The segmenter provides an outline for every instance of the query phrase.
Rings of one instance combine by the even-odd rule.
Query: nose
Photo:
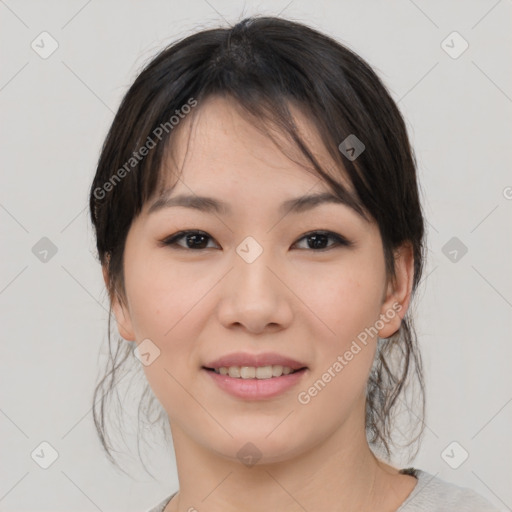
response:
[[[293,317],[293,310],[291,304],[293,293],[287,285],[285,276],[272,259],[269,251],[264,250],[256,259],[245,258],[243,252],[236,253],[234,257],[234,268],[228,273],[223,282],[218,310],[219,321],[227,328],[231,329],[235,326],[244,329],[253,334],[257,334],[267,331],[278,331],[289,326]]]

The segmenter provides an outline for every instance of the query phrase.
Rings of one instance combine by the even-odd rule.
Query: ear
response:
[[[388,338],[397,332],[406,313],[410,302],[412,291],[414,271],[414,257],[412,243],[406,242],[395,251],[395,256],[394,260],[395,268],[395,278],[389,279],[381,311],[381,318],[384,324],[378,333],[380,338]]]
[[[110,293],[108,270],[106,266],[103,266],[102,269],[104,281],[109,294],[119,333],[126,341],[135,341],[135,338],[130,314],[126,307],[120,302],[116,292]]]

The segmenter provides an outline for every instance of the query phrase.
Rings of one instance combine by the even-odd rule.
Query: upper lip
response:
[[[216,369],[221,367],[240,366],[256,367],[278,365],[290,367],[291,369],[296,370],[306,367],[306,365],[289,357],[274,353],[269,352],[257,354],[253,354],[241,352],[234,353],[228,354],[203,365],[206,368]]]

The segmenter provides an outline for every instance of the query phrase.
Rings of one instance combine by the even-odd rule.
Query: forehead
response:
[[[265,186],[272,190],[294,190],[303,192],[314,187],[316,191],[329,191],[329,187],[315,169],[312,163],[284,131],[276,128],[275,124],[256,119],[249,115],[232,99],[214,95],[201,102],[191,115],[182,120],[179,127],[169,143],[162,167],[159,193],[172,187],[178,189],[199,184],[217,192],[229,195],[229,186],[244,185],[248,189]],[[298,107],[289,104],[298,131],[308,148],[325,171],[348,190],[353,191],[352,186],[341,164],[332,160],[311,120]]]

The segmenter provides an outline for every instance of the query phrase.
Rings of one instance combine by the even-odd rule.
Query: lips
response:
[[[204,368],[214,370],[223,367],[259,367],[279,365],[284,367],[288,367],[294,370],[299,370],[303,368],[307,368],[307,365],[294,359],[280,354],[267,352],[268,353],[253,354],[241,352],[229,354],[209,362],[202,367]]]
[[[214,370],[210,370],[203,367],[202,372],[209,381],[214,383],[220,390],[238,399],[253,401],[267,400],[276,398],[297,387],[307,374],[309,370],[306,368],[295,370],[290,373],[268,378],[239,378],[224,374],[218,373]],[[246,370],[253,371],[255,367],[240,367]],[[284,368],[278,364],[270,368]],[[239,367],[229,366],[230,374],[233,369]],[[268,367],[257,367],[259,368],[268,368]]]

